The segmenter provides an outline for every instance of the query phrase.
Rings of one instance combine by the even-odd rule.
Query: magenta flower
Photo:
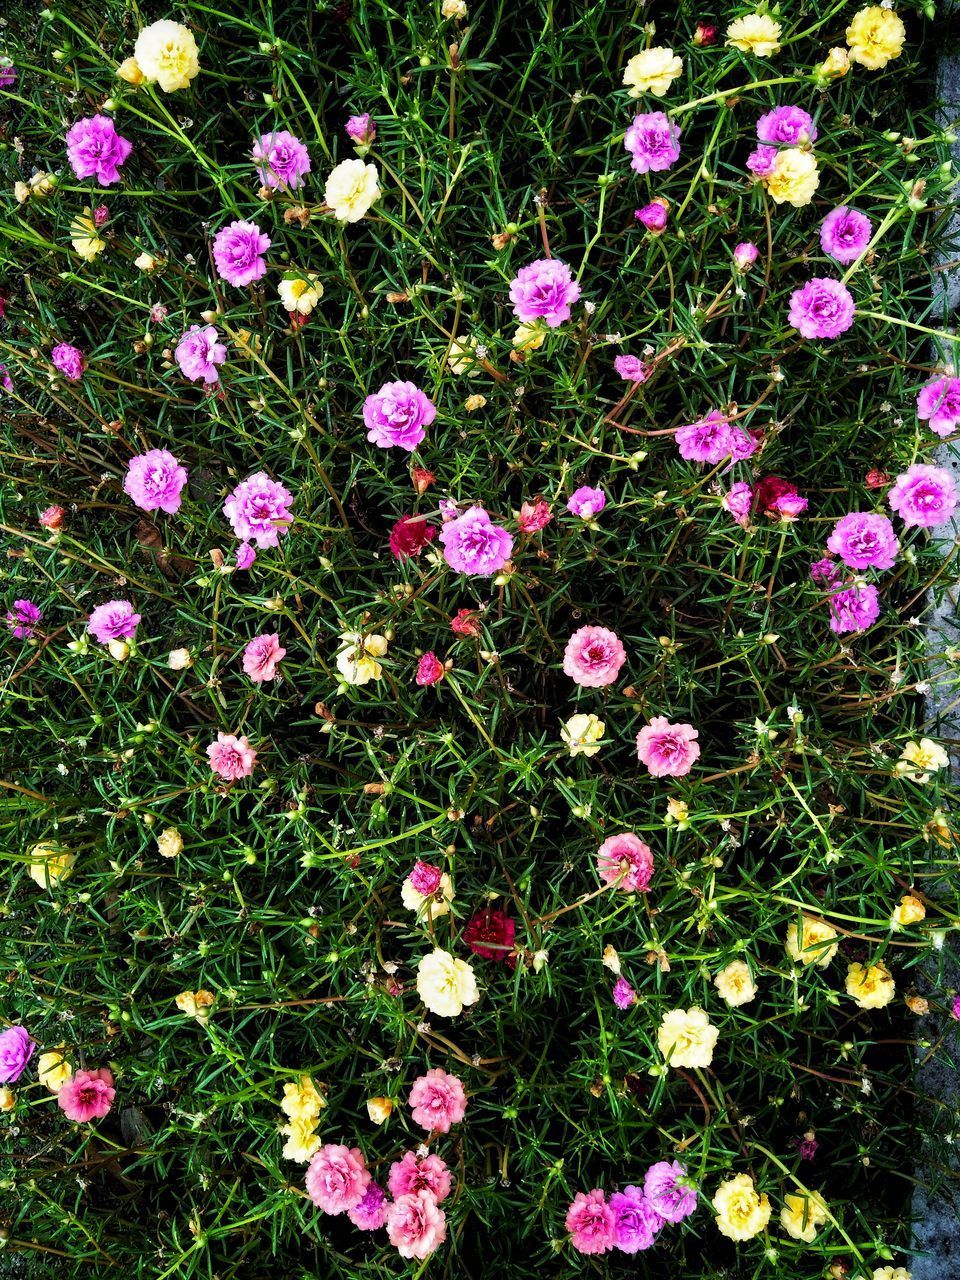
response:
[[[349,117],[344,130],[354,143],[361,146],[370,146],[376,138],[376,125],[369,113]]]
[[[89,616],[86,629],[100,643],[106,645],[112,640],[129,640],[135,636],[136,629],[142,616],[135,612],[132,603],[126,600],[111,600],[95,608]]]
[[[277,665],[287,653],[286,649],[281,646],[277,634],[268,632],[260,634],[249,641],[244,650],[242,662],[243,670],[253,683],[259,683],[275,680],[277,672]]]
[[[266,271],[266,263],[263,256],[272,244],[270,238],[262,232],[256,223],[244,221],[235,221],[218,231],[213,243],[213,256],[219,275],[229,283],[238,287],[244,287],[262,278]]]
[[[654,867],[653,855],[650,847],[632,833],[623,833],[606,838],[597,851],[597,868],[601,879],[605,884],[614,885],[626,892],[647,892],[652,876]]]
[[[812,563],[810,567],[810,575],[813,582],[825,589],[831,589],[839,584],[843,576],[842,572],[830,557],[825,557],[820,560]]]
[[[773,109],[760,117],[756,126],[757,138],[763,143],[795,146],[804,141],[815,142],[819,133],[810,115],[796,105],[785,105]]]
[[[942,376],[922,388],[919,394],[917,404],[917,415],[920,420],[928,421],[930,429],[942,439],[955,431],[960,423],[960,378]]]
[[[355,1206],[347,1211],[348,1218],[359,1230],[370,1231],[379,1230],[385,1224],[389,1207],[385,1192],[378,1184],[371,1182],[368,1186],[362,1200]]]
[[[586,521],[603,511],[606,504],[606,496],[602,489],[585,486],[580,486],[570,497],[567,504],[567,510]]]
[[[522,267],[510,285],[510,298],[514,306],[514,314],[522,323],[531,323],[542,317],[550,328],[556,328],[570,319],[572,304],[579,299],[581,292],[580,284],[574,280],[570,267],[558,259],[541,259]]]
[[[565,1226],[571,1237],[571,1242],[575,1250],[585,1255],[606,1253],[613,1247],[616,1240],[616,1215],[601,1189],[594,1189],[586,1193],[577,1193],[566,1214]]]
[[[183,375],[191,381],[202,381],[207,384],[217,383],[219,377],[219,366],[226,361],[226,346],[218,341],[219,335],[215,325],[192,325],[181,337],[174,354],[178,365]]]
[[[831,278],[814,277],[791,295],[788,317],[789,324],[798,330],[803,338],[810,339],[818,338],[833,339],[849,329],[853,324],[855,311],[853,298],[843,283]]]
[[[686,1169],[676,1161],[661,1161],[652,1165],[646,1172],[644,1179],[644,1193],[647,1200],[660,1218],[675,1225],[694,1212],[697,1206],[697,1193],[687,1180]]]
[[[956,995],[951,1002],[951,1016],[955,1019],[960,1020],[960,995]]]
[[[681,130],[662,111],[637,114],[624,137],[624,148],[631,153],[631,168],[640,173],[668,171],[679,158]]]
[[[463,1084],[457,1077],[439,1068],[432,1068],[414,1081],[408,1098],[413,1121],[425,1131],[444,1134],[448,1133],[453,1125],[462,1122],[466,1111],[467,1099]]]
[[[757,441],[739,427],[729,422],[722,412],[714,409],[703,419],[695,423],[682,426],[676,431],[675,438],[681,457],[687,460],[715,465],[727,459],[733,462],[744,460],[752,455],[758,446]]]
[[[248,570],[256,560],[256,550],[251,543],[245,541],[240,544],[235,554],[235,563],[238,570]]]
[[[839,556],[849,566],[855,569],[875,568],[883,570],[893,568],[899,549],[899,544],[892,525],[887,517],[874,513],[850,512],[838,521],[826,543],[827,550]]]
[[[250,745],[247,737],[219,732],[216,741],[208,745],[206,749],[212,771],[225,780],[232,782],[251,774],[258,754]]]
[[[653,777],[679,777],[687,775],[700,755],[697,730],[689,724],[673,724],[664,716],[653,718],[637,735],[637,756]]]
[[[445,676],[445,667],[433,651],[428,651],[419,659],[415,676],[415,681],[418,686],[425,687],[436,685]]]
[[[831,614],[829,628],[836,634],[865,631],[878,618],[880,610],[878,590],[873,584],[855,586],[831,595],[829,601]]]
[[[431,1154],[421,1157],[411,1151],[404,1154],[400,1161],[392,1162],[388,1177],[388,1189],[395,1200],[402,1196],[415,1194],[422,1190],[428,1191],[439,1204],[451,1192],[452,1180],[448,1167],[441,1157]]]
[[[15,84],[17,77],[17,71],[14,65],[10,59],[6,57],[0,57],[0,89],[10,88]]]
[[[820,235],[821,246],[824,252],[838,262],[845,265],[854,262],[867,246],[872,236],[872,225],[870,219],[863,213],[846,206],[840,206],[827,215],[821,226]]]
[[[259,549],[279,546],[279,535],[286,534],[293,519],[291,512],[293,496],[284,486],[261,471],[256,473],[239,483],[224,503],[223,510],[236,536],[244,542],[255,542]]]
[[[132,152],[132,143],[117,134],[112,118],[98,114],[92,117],[79,120],[71,127],[66,136],[67,156],[76,177],[81,180],[95,176],[101,186],[108,186],[120,180],[119,168]]]
[[[442,872],[440,868],[419,859],[415,864],[408,878],[411,885],[421,896],[428,897],[438,892],[442,879]]]
[[[753,506],[753,490],[749,483],[740,481],[733,484],[730,489],[721,499],[721,504],[733,517],[738,524],[745,527],[749,524]]]
[[[182,491],[187,482],[187,472],[175,456],[165,450],[153,449],[128,461],[123,489],[138,508],[150,512],[158,509],[173,515],[180,509]]]
[[[636,210],[634,214],[635,219],[654,235],[659,235],[665,229],[668,219],[668,206],[661,200],[656,200]]]
[[[951,520],[958,501],[956,484],[951,474],[945,469],[930,465],[917,463],[910,466],[907,471],[897,477],[887,496],[890,507],[897,512],[907,526],[935,527]]]
[[[627,354],[616,356],[614,362],[614,368],[618,375],[626,381],[634,383],[643,383],[649,375],[649,370],[638,357]]]
[[[776,168],[778,153],[777,148],[766,145],[760,145],[748,157],[746,161],[746,169],[756,177],[761,179],[770,177]]]
[[[13,381],[8,369],[5,364],[0,363],[0,388],[8,392],[13,390]]]
[[[371,1176],[365,1165],[364,1157],[359,1149],[335,1144],[325,1144],[319,1148],[310,1161],[306,1175],[306,1188],[310,1198],[323,1212],[336,1215],[346,1212],[360,1204],[371,1181]]]
[[[14,637],[20,639],[27,639],[32,635],[35,627],[42,618],[42,611],[29,599],[13,600],[12,608],[6,612],[6,622]]]
[[[624,1011],[632,1006],[636,1001],[636,993],[628,981],[621,977],[616,981],[612,993],[612,999],[614,1004],[619,1010]]]
[[[306,146],[293,135],[284,129],[269,134],[261,135],[253,147],[252,156],[261,183],[271,189],[284,187],[294,190],[301,186],[305,177],[312,169]],[[261,251],[270,246],[268,241]]]
[[[627,1254],[633,1254],[650,1248],[653,1244],[657,1233],[664,1223],[646,1198],[642,1189],[628,1184],[623,1191],[612,1193],[609,1204],[615,1216],[614,1229],[614,1247]]]
[[[70,381],[79,381],[82,377],[86,364],[86,359],[81,350],[71,344],[63,342],[56,345],[51,352],[51,361],[61,374]]]
[[[749,271],[756,261],[759,255],[759,248],[751,242],[742,242],[737,244],[733,252],[733,261],[735,269],[743,274]]]
[[[611,630],[600,626],[588,625],[578,629],[568,640],[563,656],[563,671],[582,687],[600,688],[614,683],[626,659],[625,649],[618,636]]]
[[[407,381],[385,382],[378,391],[367,396],[363,406],[363,417],[369,441],[385,448],[396,447],[412,452],[425,438],[425,430],[435,419],[437,411],[430,399],[414,383]]]
[[[509,559],[513,549],[513,537],[503,528],[494,524],[483,507],[475,506],[443,525],[439,537],[444,549],[443,554],[448,565],[456,571],[475,576],[490,576],[500,571]]]
[[[107,1067],[92,1071],[82,1070],[74,1072],[57,1093],[57,1104],[70,1121],[84,1123],[107,1116],[116,1095],[112,1073]]]
[[[9,1084],[17,1081],[25,1069],[36,1047],[35,1043],[27,1031],[23,1026],[16,1025],[6,1028],[0,1035],[0,1084]]]

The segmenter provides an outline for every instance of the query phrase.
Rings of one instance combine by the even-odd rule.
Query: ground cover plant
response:
[[[0,32],[0,322],[3,572],[2,852],[1,1239],[36,1275],[177,1277],[596,1276],[906,1278],[914,1179],[949,1187],[954,1112],[915,1086],[915,1060],[954,1055],[960,1006],[947,963],[960,917],[948,750],[924,698],[951,703],[960,653],[924,629],[933,601],[956,581],[950,528],[957,488],[933,452],[960,424],[960,377],[936,275],[953,254],[951,136],[933,101],[934,12],[814,0],[769,7],[594,3],[195,0],[167,9],[108,2],[10,11]]]

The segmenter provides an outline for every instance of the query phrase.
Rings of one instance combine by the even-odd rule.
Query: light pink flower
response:
[[[113,120],[109,117],[97,114],[92,117],[82,119],[73,124],[66,136],[67,156],[76,177],[82,180],[95,176],[100,186],[107,186],[120,181],[119,169],[132,152],[132,145],[128,140],[117,134]]]
[[[298,189],[311,168],[309,156],[305,145],[285,129],[261,136],[254,145],[252,155],[261,183],[272,189],[285,186],[291,189]]]
[[[427,1132],[448,1133],[452,1125],[460,1123],[464,1117],[467,1103],[467,1099],[463,1084],[457,1077],[439,1068],[432,1068],[412,1084],[408,1102],[412,1110],[412,1120]]]
[[[291,508],[293,496],[284,486],[261,471],[252,475],[237,485],[224,504],[223,510],[237,537],[244,541],[254,541],[260,549],[278,546],[280,534],[286,534],[289,525],[292,521]]]
[[[248,570],[256,560],[256,550],[250,542],[243,541],[237,549],[235,556],[235,562],[238,570]]]
[[[514,305],[514,313],[522,323],[531,323],[542,317],[550,328],[556,328],[570,319],[571,305],[579,299],[582,287],[574,280],[570,267],[559,259],[540,259],[520,269],[510,286],[510,298]]]
[[[250,745],[247,737],[219,732],[216,741],[210,744],[206,749],[212,771],[227,781],[235,781],[251,774],[258,754]]]
[[[700,755],[697,730],[689,724],[672,724],[665,716],[655,718],[638,733],[637,740],[637,751],[639,759],[654,777],[679,777],[688,774]]]
[[[306,1189],[310,1198],[323,1212],[334,1215],[344,1213],[358,1206],[364,1197],[371,1181],[371,1176],[365,1165],[364,1157],[358,1148],[349,1148],[344,1145],[326,1144],[319,1148],[310,1161],[305,1178]]]
[[[404,1154],[400,1161],[391,1164],[388,1179],[388,1187],[391,1195],[396,1199],[425,1190],[432,1194],[438,1204],[450,1194],[452,1181],[448,1167],[441,1157],[433,1154],[418,1156],[413,1150]]]
[[[264,255],[271,245],[271,238],[263,233],[256,223],[236,220],[221,229],[213,240],[213,256],[219,275],[229,283],[237,287],[243,287],[262,278],[267,269]]]
[[[51,356],[52,363],[68,381],[80,381],[86,366],[86,358],[80,349],[66,342],[61,342],[52,349]]]
[[[680,158],[680,128],[663,112],[638,113],[624,135],[624,147],[631,155],[631,167],[641,174],[668,170]]]
[[[219,334],[215,326],[211,325],[200,326],[192,325],[182,335],[174,353],[176,361],[183,375],[190,381],[202,381],[209,386],[219,380],[219,366],[225,362],[227,353],[226,346],[218,341]]]
[[[503,528],[492,523],[488,513],[482,507],[476,506],[446,522],[440,532],[444,558],[449,566],[459,572],[479,576],[490,576],[502,569],[513,551],[513,537]]]
[[[402,1196],[391,1205],[388,1211],[386,1225],[389,1239],[404,1259],[424,1259],[437,1249],[446,1239],[446,1219],[443,1211],[429,1192],[422,1190],[415,1194]]]
[[[645,892],[648,888],[653,874],[654,864],[653,854],[649,846],[632,833],[622,833],[607,838],[600,846],[597,855],[597,867],[601,880],[607,885],[616,885],[624,891]]]
[[[603,510],[606,504],[606,495],[602,489],[588,486],[582,486],[574,491],[567,503],[567,509],[573,514],[585,520],[589,520]]]
[[[174,455],[165,450],[153,449],[142,455],[137,455],[128,461],[126,475],[124,479],[124,490],[138,508],[145,511],[161,510],[169,514],[174,514],[180,509],[182,491],[187,482],[187,472]]]
[[[571,1234],[571,1242],[575,1250],[582,1254],[602,1254],[613,1248],[616,1240],[616,1216],[601,1188],[576,1195],[567,1212],[565,1222],[566,1230]]]
[[[0,1083],[7,1084],[16,1082],[24,1071],[36,1047],[35,1042],[24,1026],[14,1025],[5,1029],[0,1035]]]
[[[69,1119],[77,1123],[84,1123],[107,1116],[115,1097],[113,1076],[109,1069],[102,1068],[94,1071],[79,1070],[73,1073],[57,1093],[57,1104]]]
[[[363,417],[368,440],[384,448],[397,447],[411,452],[425,439],[425,428],[431,425],[437,414],[436,405],[413,383],[406,380],[383,383],[378,392],[367,395],[363,407]]]
[[[346,132],[353,142],[360,146],[370,146],[376,138],[376,125],[369,113],[349,117],[344,127]]]
[[[927,421],[931,430],[942,438],[954,432],[960,422],[960,378],[943,376],[936,379],[921,389],[917,401],[917,414],[919,419]]]
[[[745,527],[749,524],[753,502],[753,491],[749,483],[742,481],[738,481],[732,485],[730,489],[721,500],[721,504],[733,517],[737,523]]]
[[[649,375],[649,370],[638,357],[628,354],[615,356],[614,363],[615,372],[623,379],[632,383],[643,383]]]
[[[563,671],[582,687],[598,688],[613,684],[626,660],[626,654],[623,644],[614,632],[604,627],[590,625],[579,628],[570,638],[564,652]]]
[[[907,471],[898,476],[887,495],[888,504],[901,518],[907,526],[935,527],[950,522],[956,508],[958,499],[956,482],[950,472],[942,468],[926,464],[917,463],[910,466]]]
[[[111,600],[95,608],[89,616],[87,626],[88,631],[100,643],[106,645],[112,640],[128,640],[134,637],[141,615],[135,612],[131,602],[124,600]]]
[[[277,673],[277,665],[287,652],[280,644],[278,636],[274,633],[262,633],[249,641],[244,650],[242,662],[243,670],[255,684],[274,680]]]

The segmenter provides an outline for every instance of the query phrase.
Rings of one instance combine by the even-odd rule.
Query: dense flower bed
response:
[[[11,17],[0,35],[0,120],[6,181],[0,216],[0,376],[3,384],[5,965],[0,1097],[5,1238],[51,1276],[124,1268],[141,1276],[746,1276],[905,1279],[917,1134],[947,1143],[958,1119],[912,1086],[915,1056],[953,1053],[960,1002],[943,965],[959,914],[948,754],[923,695],[949,702],[960,652],[925,638],[930,596],[948,588],[957,485],[933,451],[960,426],[960,377],[933,279],[947,242],[954,176],[930,97],[931,13],[810,0],[779,8],[471,3],[199,4],[139,15],[108,0],[103,13],[71,6]]]

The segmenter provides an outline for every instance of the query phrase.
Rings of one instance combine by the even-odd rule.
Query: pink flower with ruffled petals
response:
[[[438,658],[434,652],[430,651],[421,656],[418,662],[415,678],[416,685],[423,687],[433,686],[439,683],[447,672],[444,665]]]
[[[523,533],[530,534],[540,531],[550,523],[553,517],[550,504],[540,496],[531,501],[523,501],[517,520],[518,527]]]
[[[34,1052],[36,1044],[24,1026],[15,1025],[7,1028],[0,1034],[0,1083],[7,1084],[16,1082],[22,1074]]]
[[[213,256],[219,275],[229,283],[237,287],[244,287],[262,278],[266,272],[265,254],[272,244],[271,240],[255,223],[241,220],[236,220],[221,229],[213,240]]]
[[[616,1244],[616,1214],[607,1201],[604,1193],[600,1188],[584,1193],[578,1193],[568,1209],[564,1224],[571,1237],[571,1242],[575,1250],[586,1255],[607,1253]]]
[[[445,523],[440,533],[440,540],[444,548],[444,558],[449,566],[459,572],[477,576],[490,576],[502,569],[513,551],[513,537],[503,528],[494,524],[483,507],[475,506]]]
[[[63,342],[56,345],[51,351],[51,360],[56,369],[69,381],[75,382],[80,380],[86,367],[86,359],[82,351],[71,344]]]
[[[100,186],[108,186],[120,180],[119,168],[129,156],[133,145],[126,139],[117,134],[113,120],[100,114],[79,120],[71,127],[66,136],[67,156],[76,177],[81,180],[95,176]]]
[[[212,771],[225,780],[232,782],[251,774],[258,754],[250,745],[247,737],[219,732],[216,741],[210,744],[206,749]]]
[[[640,359],[634,355],[625,354],[615,357],[614,362],[615,371],[624,380],[633,383],[643,383],[649,375],[649,371]]]
[[[400,1161],[391,1164],[388,1179],[388,1189],[395,1199],[424,1190],[428,1190],[439,1204],[451,1193],[452,1181],[448,1167],[441,1157],[433,1154],[419,1156],[413,1151],[404,1154]]]
[[[429,897],[438,892],[440,887],[443,873],[440,867],[418,860],[415,864],[408,878],[412,886],[421,896]]]
[[[256,560],[256,549],[248,542],[245,541],[240,544],[235,554],[235,563],[238,570],[248,570]]]
[[[638,733],[637,740],[637,757],[654,777],[679,777],[687,775],[700,755],[697,730],[689,724],[672,724],[665,716],[656,717]]]
[[[365,1165],[364,1157],[359,1149],[336,1144],[325,1144],[319,1148],[310,1161],[305,1178],[306,1188],[311,1201],[325,1213],[336,1215],[347,1212],[361,1203],[371,1182],[371,1176]]]
[[[827,215],[821,226],[820,236],[821,246],[824,252],[838,262],[845,265],[854,262],[866,248],[870,241],[872,233],[872,223],[867,215],[846,206],[840,206]]]
[[[258,472],[239,483],[223,505],[223,510],[238,538],[245,542],[254,541],[260,549],[278,546],[280,534],[286,534],[292,521],[291,507],[294,496],[280,483],[273,480],[264,472]]]
[[[564,652],[563,671],[582,687],[598,688],[613,684],[626,660],[626,654],[623,644],[614,632],[604,627],[589,625],[578,629],[569,639]]]
[[[631,155],[631,168],[640,174],[669,170],[680,157],[680,128],[662,112],[638,113],[624,135],[624,147]]]
[[[74,1072],[57,1093],[57,1104],[69,1119],[77,1123],[84,1123],[107,1116],[116,1094],[112,1073],[107,1067],[92,1071],[82,1070]]]
[[[371,1182],[367,1188],[362,1200],[355,1206],[347,1211],[347,1215],[351,1222],[361,1230],[368,1231],[378,1230],[384,1226],[389,1208],[385,1192],[377,1183]]]
[[[878,589],[872,584],[860,585],[832,594],[829,599],[830,611],[830,629],[836,634],[856,633],[864,631],[878,619],[880,610]]]
[[[582,486],[574,491],[567,503],[567,510],[584,520],[588,520],[603,511],[606,504],[606,495],[602,489],[588,486]]]
[[[369,113],[349,117],[344,127],[347,134],[357,146],[370,146],[376,139],[376,125]]]
[[[214,325],[191,325],[182,335],[175,350],[174,355],[182,374],[190,381],[201,381],[210,386],[219,380],[219,368],[226,360],[227,353],[226,346],[219,341],[218,331]]]
[[[363,407],[363,417],[368,440],[384,448],[395,447],[411,452],[426,438],[425,428],[431,425],[437,414],[436,405],[413,383],[406,380],[383,383],[378,392],[367,395]]]
[[[839,519],[826,543],[827,550],[839,556],[849,566],[856,569],[874,568],[885,570],[893,567],[899,550],[899,543],[895,535],[893,526],[888,518],[877,513],[851,512]]]
[[[612,994],[613,1002],[617,1008],[623,1011],[633,1006],[636,1002],[636,993],[634,989],[626,979],[620,977],[615,983]]]
[[[99,643],[106,645],[112,640],[128,640],[133,638],[141,618],[135,611],[131,602],[124,600],[113,600],[100,605],[92,611],[88,618],[87,629]]]
[[[440,1068],[433,1068],[413,1082],[408,1100],[414,1122],[428,1132],[448,1133],[452,1125],[460,1123],[464,1119],[467,1103],[467,1098],[462,1081]]]
[[[597,868],[601,879],[605,884],[614,885],[627,892],[645,892],[649,887],[654,867],[653,855],[650,847],[632,833],[622,833],[606,838],[597,851]]]
[[[424,1259],[436,1250],[446,1239],[446,1216],[429,1191],[421,1190],[415,1194],[405,1195],[394,1201],[388,1211],[386,1223],[389,1240],[398,1250],[401,1257],[409,1259]]]
[[[663,1220],[646,1198],[643,1189],[628,1184],[621,1192],[615,1192],[610,1199],[610,1207],[615,1215],[614,1234],[616,1249],[631,1255],[650,1248],[654,1243],[656,1235],[663,1225]]]
[[[648,1168],[644,1178],[644,1195],[660,1218],[675,1225],[694,1212],[697,1206],[697,1192],[689,1182],[685,1168],[677,1162],[659,1161]]]
[[[811,116],[800,107],[793,105],[784,105],[775,108],[761,116],[757,121],[756,130],[759,141],[763,143],[796,146],[804,141],[815,142],[819,133]]]
[[[926,464],[917,463],[910,466],[907,471],[898,476],[887,495],[888,504],[901,518],[906,526],[935,527],[949,522],[953,516],[958,499],[956,482],[950,472],[942,468]]]
[[[570,319],[572,304],[580,298],[581,288],[573,277],[570,267],[559,259],[540,259],[521,268],[510,286],[510,298],[514,306],[514,314],[523,323],[531,323],[542,318],[550,328],[556,328]]]
[[[285,129],[261,136],[254,146],[252,155],[261,183],[272,190],[283,186],[294,190],[300,187],[311,168],[309,156],[305,145]]]
[[[6,612],[6,622],[13,636],[18,639],[27,639],[32,635],[35,628],[42,618],[42,612],[34,602],[28,599],[19,599],[13,601],[12,607]]]
[[[749,524],[753,505],[753,490],[749,483],[742,481],[738,481],[732,485],[730,489],[721,499],[721,504],[733,517],[737,523],[744,527]]]
[[[940,377],[923,387],[918,395],[917,406],[917,415],[920,420],[927,421],[930,429],[942,439],[956,431],[960,422],[960,377]]]
[[[169,514],[175,514],[180,508],[182,500],[182,491],[187,482],[187,472],[174,455],[165,450],[153,449],[142,455],[135,456],[128,461],[126,475],[124,479],[124,490],[138,508],[145,511],[161,510]]]
[[[788,321],[806,339],[834,339],[851,328],[854,322],[855,308],[852,296],[847,288],[841,281],[830,278],[815,277],[791,294]]]
[[[249,641],[244,650],[242,662],[243,670],[254,683],[261,683],[275,679],[277,672],[277,665],[287,652],[280,644],[278,636],[274,633],[262,633]]]

